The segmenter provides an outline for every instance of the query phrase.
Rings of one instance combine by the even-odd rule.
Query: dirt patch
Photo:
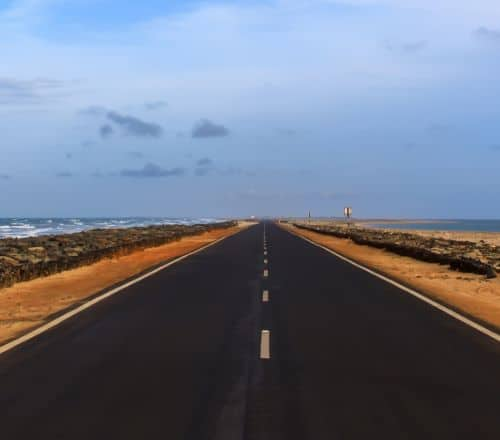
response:
[[[354,243],[350,240],[326,235],[298,228],[285,224],[281,224],[282,227],[289,229],[298,235],[306,237],[364,265],[383,273],[400,282],[428,295],[433,298],[500,330],[500,278],[488,279],[481,275],[460,273],[438,264],[424,262],[408,257],[401,256],[384,250]]]
[[[82,301],[96,293],[126,279],[142,272],[146,269],[190,252],[223,237],[236,233],[249,225],[243,224],[236,227],[224,229],[217,229],[194,236],[188,236],[171,243],[134,252],[130,254],[109,259],[105,259],[91,265],[85,266],[29,281],[17,283],[11,287],[0,289],[0,344],[14,338],[27,331],[45,323],[48,317],[75,304]]]

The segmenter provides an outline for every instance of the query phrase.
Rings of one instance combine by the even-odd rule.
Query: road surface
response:
[[[500,345],[416,298],[270,223],[251,227],[128,288],[40,336],[0,356],[0,438],[10,439],[193,439],[242,440],[263,439],[282,440],[309,439],[500,439]]]

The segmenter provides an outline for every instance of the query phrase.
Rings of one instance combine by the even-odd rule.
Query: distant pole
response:
[[[312,222],[311,221],[311,211],[309,211],[308,216],[308,223]]]

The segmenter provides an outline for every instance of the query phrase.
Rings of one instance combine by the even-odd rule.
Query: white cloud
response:
[[[64,40],[40,38],[25,30],[11,33],[1,29],[1,19],[16,17],[23,23],[26,17],[43,18],[59,0],[17,1],[14,7],[0,16],[0,52],[6,62],[5,77],[20,78],[30,71],[36,77],[68,79],[81,77],[85,88],[67,98],[67,107],[79,108],[98,102],[121,111],[129,111],[124,107],[163,96],[171,103],[170,127],[174,130],[186,129],[201,115],[224,121],[232,128],[234,118],[244,120],[249,117],[293,119],[315,111],[327,111],[332,116],[373,97],[416,88],[429,90],[454,81],[475,65],[463,63],[470,45],[475,43],[470,33],[489,22],[474,20],[471,10],[487,12],[490,19],[500,10],[500,3],[481,0],[477,3],[421,0],[341,0],[337,2],[361,7],[360,13],[338,14],[334,9],[325,11],[321,4],[334,3],[327,0],[298,1],[293,0],[241,5],[204,3],[198,8],[140,23],[133,23],[109,34],[90,33],[87,39],[68,34]],[[361,11],[367,5],[382,5],[381,11]],[[386,51],[387,43],[399,50]],[[387,6],[395,12],[386,13]]]
[[[337,0],[315,0],[326,3],[340,3],[349,4],[357,6],[378,5],[391,7],[399,9],[412,9],[426,11],[435,14],[440,14],[444,16],[469,23],[473,23],[477,21],[491,23],[498,22],[500,18],[500,3],[496,0],[477,0],[473,1],[467,0]]]

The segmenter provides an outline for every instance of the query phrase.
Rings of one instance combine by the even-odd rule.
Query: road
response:
[[[194,255],[126,289],[42,335],[0,356],[0,437],[7,439],[190,439],[195,440],[312,439],[500,439],[500,345],[414,297],[270,223],[261,223]],[[268,330],[270,346],[261,341],[262,330]],[[266,237],[266,256],[264,252],[264,229]]]

